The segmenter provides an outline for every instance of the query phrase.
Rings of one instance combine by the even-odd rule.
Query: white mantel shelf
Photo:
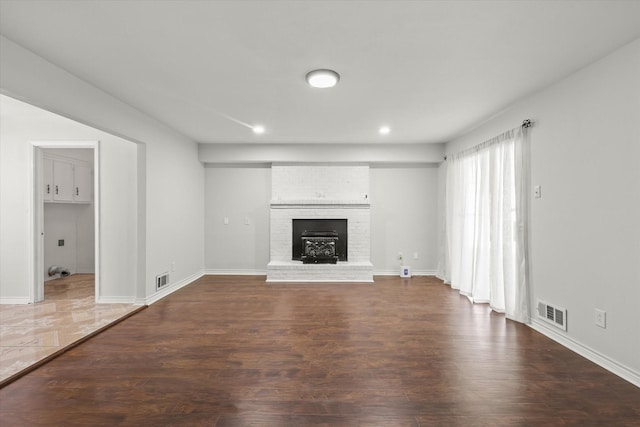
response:
[[[370,208],[370,199],[352,200],[315,199],[303,199],[301,200],[271,200],[270,204],[272,208],[278,209],[279,208],[310,208],[320,206],[325,208],[329,208],[333,207],[338,208]]]

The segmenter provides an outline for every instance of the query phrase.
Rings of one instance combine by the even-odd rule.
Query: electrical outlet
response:
[[[171,262],[171,272],[175,272],[176,268],[176,264],[175,262]]]
[[[599,309],[595,309],[595,324],[600,327],[605,328],[606,328],[606,311]]]
[[[249,217],[245,217],[245,225],[250,225],[251,222]]]
[[[228,217],[224,217],[223,220],[224,225],[228,225],[229,223],[229,219]]]
[[[59,241],[58,239],[58,246],[64,246],[65,242],[64,244],[64,239],[60,239]]]
[[[537,198],[541,198],[541,187],[540,185],[536,185],[534,188],[534,197]]]
[[[419,255],[418,252],[414,252],[413,254],[413,258],[414,260],[418,260],[419,259]]]
[[[398,259],[401,260],[403,259],[403,254],[402,252],[398,252]]]

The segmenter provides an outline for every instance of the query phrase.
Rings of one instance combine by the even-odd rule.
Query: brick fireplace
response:
[[[369,167],[360,165],[351,166],[313,165],[272,165],[272,198],[270,206],[270,261],[267,267],[267,282],[289,282],[296,281],[319,282],[373,282],[373,269],[370,260],[370,205],[368,196],[369,186]],[[293,259],[293,219],[320,220],[345,220],[348,239],[348,255],[334,263],[305,263],[301,260]]]

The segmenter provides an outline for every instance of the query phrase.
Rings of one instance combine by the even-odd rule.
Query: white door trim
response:
[[[95,241],[94,246],[95,254],[95,300],[98,301],[100,294],[100,174],[100,141],[31,141],[31,168],[28,199],[29,197],[29,242],[28,246],[29,258],[29,304],[44,300],[44,247],[43,243],[44,229],[43,201],[40,196],[42,192],[42,148],[92,148],[94,157],[94,201],[94,235]]]

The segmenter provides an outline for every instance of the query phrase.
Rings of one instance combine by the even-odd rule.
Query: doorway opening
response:
[[[93,281],[94,301],[99,299],[100,280],[99,269],[99,186],[98,177],[99,153],[97,141],[62,142],[58,141],[32,141],[33,153],[33,211],[34,248],[33,283],[30,293],[30,302],[33,303],[45,300],[45,283],[53,284],[52,280],[79,273],[84,274]]]

